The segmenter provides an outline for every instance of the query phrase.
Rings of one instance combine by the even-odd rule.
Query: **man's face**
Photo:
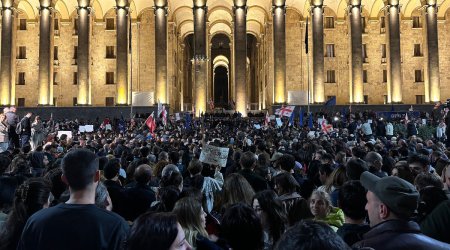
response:
[[[409,166],[414,176],[416,176],[421,173],[424,172],[426,172],[426,167],[422,166],[423,165],[418,162],[413,162],[409,164]]]
[[[371,227],[373,227],[382,222],[380,215],[380,208],[381,202],[375,195],[375,194],[370,191],[368,191],[366,195],[367,199],[367,202],[365,208],[367,210]]]

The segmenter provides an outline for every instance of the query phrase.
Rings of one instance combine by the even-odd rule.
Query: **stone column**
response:
[[[154,0],[155,28],[155,65],[156,71],[155,94],[155,101],[159,101],[162,103],[167,103],[167,15],[168,13],[167,0]]]
[[[116,64],[116,76],[117,80],[116,87],[116,105],[128,105],[128,91],[129,87],[128,66],[128,60],[129,34],[129,26],[130,22],[129,7],[129,0],[116,0],[117,30],[116,39],[117,37],[116,51],[117,49]]]
[[[77,105],[84,106],[91,105],[91,100],[90,91],[91,87],[90,82],[90,45],[91,23],[91,15],[90,17],[91,9],[89,0],[78,0],[78,42],[77,61],[78,83],[78,88]]]
[[[423,25],[424,50],[425,64],[424,62],[425,90],[425,102],[436,102],[440,101],[440,89],[439,66],[438,38],[437,19],[437,13],[438,9],[436,0],[421,0],[423,7],[423,13],[424,27]]]
[[[194,13],[194,56],[193,60],[194,68],[194,92],[195,97],[194,101],[196,113],[197,116],[200,116],[201,112],[205,113],[207,110],[206,104],[207,100],[207,66],[206,43],[206,21],[207,11],[206,0],[194,0],[193,15]]]
[[[312,32],[312,36],[313,44],[312,42],[313,60],[312,64],[313,72],[313,99],[314,103],[325,103],[324,82],[324,46],[323,23],[323,0],[311,0],[311,10]]]
[[[246,71],[247,45],[246,22],[247,7],[246,4],[247,0],[234,0],[233,13],[234,11],[234,36],[234,65],[235,101],[235,105],[236,111],[240,112],[243,117],[247,116],[247,110],[246,108],[247,104],[246,81],[247,76]]]
[[[14,90],[15,84],[15,44],[14,33],[16,29],[15,26],[14,14],[15,10],[13,0],[2,0],[2,7],[1,12],[2,16],[1,39],[1,49],[0,82],[0,105],[13,105],[15,102]]]
[[[274,98],[275,104],[280,104],[286,102],[286,46],[286,22],[285,18],[286,12],[285,0],[273,0],[272,4],[273,24],[273,32],[274,54]]]
[[[350,48],[351,52],[350,61],[350,78],[349,76],[351,93],[350,98],[350,103],[363,103],[364,101],[363,69],[362,54],[362,32],[361,9],[361,0],[347,0],[348,6],[348,11],[350,35]]]
[[[54,25],[53,18],[53,9],[54,5],[51,0],[40,0],[39,15],[40,13],[39,25],[40,23],[39,44],[39,85],[38,89],[39,89],[38,105],[53,105],[53,60],[54,62],[53,53],[54,42],[53,25]]]
[[[386,28],[387,54],[387,61],[388,80],[387,84],[388,92],[388,103],[402,103],[402,87],[401,64],[400,37],[400,11],[399,0],[384,0],[386,6],[385,11]]]

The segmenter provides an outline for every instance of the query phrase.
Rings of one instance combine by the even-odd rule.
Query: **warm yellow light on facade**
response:
[[[117,104],[120,105],[126,105],[127,103],[127,86],[124,85],[117,88]]]

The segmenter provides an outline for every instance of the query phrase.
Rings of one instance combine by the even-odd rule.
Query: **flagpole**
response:
[[[308,16],[306,20],[305,38],[305,48],[307,63],[307,85],[308,83],[307,90],[307,110],[309,114],[310,112],[310,74],[309,65],[308,40]]]

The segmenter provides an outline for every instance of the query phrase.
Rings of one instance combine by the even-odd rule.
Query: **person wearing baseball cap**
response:
[[[362,184],[368,191],[366,196],[367,200],[366,208],[369,218],[371,230],[364,235],[363,240],[354,244],[353,247],[370,247],[376,250],[379,249],[387,250],[392,249],[398,250],[425,249],[450,249],[450,245],[431,238],[421,233],[419,225],[415,222],[409,220],[414,214],[418,205],[419,193],[412,184],[400,178],[393,176],[385,177],[381,178],[367,171],[361,175],[360,180]]]

